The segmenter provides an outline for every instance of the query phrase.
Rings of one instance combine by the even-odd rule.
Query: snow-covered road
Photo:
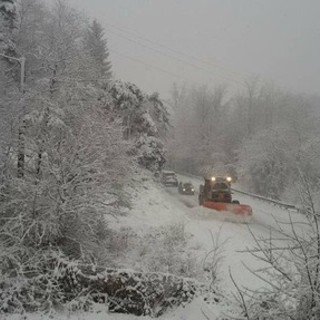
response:
[[[265,266],[262,262],[253,257],[252,254],[242,251],[255,247],[255,241],[253,235],[258,238],[268,238],[272,235],[279,238],[278,227],[279,222],[284,230],[291,230],[290,220],[297,222],[303,222],[303,217],[297,212],[288,210],[262,200],[255,199],[249,196],[234,192],[233,197],[242,203],[250,205],[253,209],[253,216],[248,224],[238,223],[224,213],[216,212],[207,208],[199,207],[197,194],[193,196],[180,195],[175,188],[167,188],[168,194],[174,199],[179,201],[185,205],[185,218],[187,231],[193,234],[195,241],[198,241],[208,252],[213,249],[212,237],[219,237],[219,242],[223,244],[224,258],[221,268],[223,283],[223,287],[230,291],[235,289],[229,275],[229,269],[238,285],[252,289],[257,289],[267,285],[252,274],[249,270],[256,270]],[[179,181],[191,181],[198,191],[201,180],[194,178],[179,176]]]
[[[255,241],[253,236],[267,238],[271,236],[279,238],[277,220],[288,223],[280,226],[290,231],[290,219],[296,222],[303,219],[300,214],[243,194],[234,194],[234,198],[245,204],[249,204],[253,209],[253,216],[248,224],[238,223],[231,219],[223,213],[198,206],[198,195],[190,196],[180,195],[176,188],[161,186],[150,180],[145,179],[140,187],[129,192],[136,196],[132,208],[127,216],[121,217],[116,224],[120,227],[127,226],[141,233],[153,227],[168,225],[175,223],[184,223],[186,231],[193,235],[194,246],[199,248],[197,258],[203,259],[213,248],[212,237],[216,240],[219,236],[219,243],[223,244],[223,260],[219,274],[224,288],[228,291],[236,290],[229,276],[229,268],[237,284],[252,289],[260,288],[266,284],[252,274],[248,269],[255,270],[265,266],[249,253],[242,251],[255,247]],[[179,181],[192,181],[197,191],[202,181],[201,179],[179,176]]]

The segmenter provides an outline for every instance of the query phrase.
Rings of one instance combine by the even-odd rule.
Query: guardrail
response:
[[[262,200],[285,208],[290,209],[298,210],[298,209],[295,205],[282,202],[269,198],[262,196],[258,195],[232,188],[232,190],[238,193],[240,193],[254,198]]]
[[[232,188],[232,191],[239,193],[264,201],[283,207],[287,209],[299,210],[295,205],[286,203],[279,201],[266,197],[259,195],[243,191],[238,189]],[[176,173],[182,175],[187,176],[193,178],[199,179],[203,179],[203,177],[180,171],[175,170]]]

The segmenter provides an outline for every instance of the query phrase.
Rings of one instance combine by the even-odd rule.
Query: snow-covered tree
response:
[[[90,61],[97,72],[100,76],[105,79],[109,79],[112,74],[111,70],[112,66],[109,57],[109,53],[107,45],[107,41],[105,38],[104,30],[100,23],[96,20],[93,21],[88,27],[85,33],[84,42],[84,46],[87,53]]]
[[[17,71],[20,67],[18,61],[8,58],[11,57],[16,57],[17,53],[15,41],[14,36],[16,28],[17,19],[15,2],[12,0],[1,0],[0,3],[0,95],[4,98],[6,91],[16,79]],[[2,56],[5,55],[6,57]]]
[[[16,49],[13,38],[14,37],[13,32],[16,27],[16,9],[15,5],[14,0],[1,0],[0,3],[0,53],[10,56],[15,56],[16,53]]]
[[[20,77],[20,66],[18,61],[8,58],[6,57],[10,57],[18,58],[18,54],[16,46],[15,35],[17,27],[17,19],[15,1],[11,0],[1,0],[0,3],[0,98],[0,159],[8,152],[9,141],[12,139],[11,132],[11,128],[13,124],[13,119],[19,114],[21,103],[19,103],[20,95],[18,91],[19,87],[17,79],[19,80],[18,73]],[[8,56],[3,58],[3,55]],[[0,161],[0,167],[1,165],[1,159]]]
[[[27,0],[20,3],[19,9],[20,23],[17,38],[19,52],[33,57],[28,66],[28,89],[20,103],[23,107],[23,112],[15,114],[16,119],[11,129],[13,138],[6,153],[1,152],[0,175],[0,218],[1,274],[19,275],[24,276],[24,272],[32,267],[36,275],[45,271],[36,268],[52,269],[51,260],[52,252],[62,251],[70,258],[86,260],[98,257],[97,252],[106,236],[105,214],[110,213],[115,214],[122,195],[119,191],[125,178],[129,179],[133,160],[129,155],[129,145],[123,138],[123,127],[116,121],[110,122],[111,115],[108,110],[102,109],[99,99],[100,86],[95,85],[87,78],[96,71],[87,63],[87,58],[82,52],[83,23],[78,13],[69,7],[62,1],[57,1],[52,8],[37,7],[38,0]],[[14,108],[18,101],[7,96],[8,108]],[[29,35],[21,29],[29,27],[35,32]],[[5,134],[0,124],[1,138]],[[39,261],[38,265],[32,265],[32,261]],[[38,20],[35,12],[39,13]]]
[[[205,171],[222,166],[228,162],[228,155],[227,151],[229,147],[225,140],[227,125],[227,118],[229,105],[226,99],[226,90],[225,86],[217,86],[212,90],[204,86],[185,90],[187,92],[179,96],[175,88],[173,99],[173,104],[178,106],[174,108],[174,121],[175,125],[174,132],[175,145],[172,149],[175,154],[176,160],[183,171],[185,165],[190,169],[197,172],[205,170]]]
[[[155,172],[161,170],[165,162],[165,151],[163,143],[161,140],[158,127],[162,130],[168,125],[167,121],[166,112],[163,105],[159,106],[155,106],[155,100],[151,100],[135,85],[131,83],[126,83],[119,81],[115,81],[110,86],[107,92],[111,95],[111,101],[106,101],[105,108],[113,112],[116,118],[120,119],[124,128],[124,134],[125,138],[132,142],[134,146],[132,150],[132,154],[136,155],[140,164],[145,167]]]
[[[156,92],[146,98],[149,102],[149,111],[156,125],[159,132],[160,136],[164,138],[168,133],[168,131],[170,127],[170,116],[167,108],[164,104],[159,95],[157,92]]]
[[[171,138],[168,146],[169,152],[170,165],[178,169],[195,173],[204,173],[200,168],[221,174],[232,167],[233,175],[237,175],[236,171],[241,171],[240,182],[251,191],[278,198],[283,196],[287,198],[290,193],[288,186],[292,185],[296,176],[297,167],[304,167],[310,165],[310,159],[303,156],[306,147],[319,133],[317,122],[320,117],[316,109],[319,103],[317,99],[303,95],[284,92],[272,83],[252,78],[246,82],[244,91],[232,97],[228,96],[225,87],[219,85],[212,89],[207,87],[193,88],[173,86],[171,102],[174,110],[173,121],[174,127],[170,132]],[[301,163],[303,157],[306,163]]]
[[[1,192],[2,196],[0,205],[1,241],[6,247],[6,252],[16,251],[18,256],[5,257],[18,268],[28,264],[28,259],[34,259],[37,254],[34,250],[41,247],[42,253],[47,250],[61,250],[72,258],[83,259],[94,257],[98,247],[103,243],[106,230],[104,226],[104,214],[115,211],[111,204],[120,200],[115,185],[121,185],[122,181],[129,178],[131,163],[127,155],[129,150],[128,146],[123,140],[123,129],[116,123],[111,124],[106,110],[101,110],[97,99],[92,99],[91,88],[84,86],[79,88],[75,85],[67,90],[57,90],[53,100],[50,93],[38,93],[26,100],[32,107],[24,117],[25,128],[24,137],[24,153],[25,161],[23,178],[17,178],[16,161],[19,145],[13,145],[3,174],[6,182],[2,185]],[[8,241],[6,234],[11,234],[16,241]],[[108,193],[111,200],[106,200]]]
[[[18,20],[15,38],[18,53],[26,58],[26,86],[32,87],[35,81],[38,81],[40,77],[45,76],[45,71],[43,68],[45,59],[43,54],[45,50],[41,47],[45,43],[44,39],[47,31],[46,25],[49,23],[50,17],[50,12],[43,1],[39,0],[17,0],[17,14]]]
[[[192,151],[195,145],[195,138],[192,113],[193,111],[190,94],[190,90],[184,85],[181,87],[174,83],[171,92],[171,99],[172,113],[171,117],[172,127],[169,131],[169,138],[167,142],[168,154],[168,163],[170,167],[195,173],[196,167],[196,160]]]
[[[248,187],[250,191],[277,199],[280,198],[287,185],[294,170],[294,149],[291,147],[294,140],[291,130],[282,128],[268,130],[262,131],[255,135],[250,139],[248,139],[243,143],[239,152],[238,169],[241,179]]]

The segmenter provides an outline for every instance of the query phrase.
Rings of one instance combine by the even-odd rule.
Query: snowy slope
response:
[[[179,194],[175,188],[166,188],[156,182],[149,176],[143,176],[126,190],[131,194],[132,198],[131,208],[126,215],[121,216],[116,219],[109,220],[110,226],[116,229],[127,227],[141,234],[146,233],[151,228],[179,223],[183,223],[187,232],[193,235],[191,240],[194,244],[194,248],[199,248],[194,254],[203,259],[213,247],[212,238],[217,239],[223,244],[223,260],[220,269],[220,284],[227,294],[233,292],[235,288],[229,276],[229,269],[239,286],[254,289],[260,288],[267,285],[252,274],[248,269],[254,270],[263,266],[261,262],[256,260],[250,253],[240,252],[254,246],[254,241],[251,232],[257,236],[269,237],[270,232],[275,232],[276,223],[273,216],[285,221],[289,221],[289,211],[262,201],[240,194],[234,196],[242,203],[246,203],[252,206],[254,215],[249,224],[237,223],[226,220],[224,214],[198,206],[197,194],[193,196],[184,196]],[[169,320],[185,319],[205,319],[203,312],[212,320],[217,319],[223,310],[223,305],[206,305],[201,299],[197,299],[185,308],[178,308],[160,318]],[[112,314],[106,315],[104,311],[98,314],[61,314],[53,319],[98,319],[112,319],[119,320],[134,319],[139,317]],[[180,176],[178,180],[187,181],[191,180],[197,189],[202,180]],[[291,216],[294,221],[302,220],[299,214],[291,212]],[[28,319],[46,319],[32,315]],[[20,318],[9,317],[10,320]]]
[[[221,268],[221,286],[228,292],[236,291],[229,275],[230,271],[238,285],[245,288],[257,289],[267,285],[252,274],[248,269],[255,270],[265,266],[250,254],[242,251],[255,247],[255,242],[252,235],[268,238],[271,232],[276,234],[277,221],[289,222],[290,220],[297,221],[303,220],[300,214],[242,194],[234,194],[234,198],[238,199],[241,203],[245,203],[252,206],[254,214],[250,222],[246,224],[235,222],[224,214],[198,206],[198,195],[190,196],[180,195],[176,188],[169,187],[165,188],[150,181],[145,181],[143,189],[145,190],[144,194],[136,198],[130,215],[124,218],[120,223],[125,223],[141,230],[150,226],[156,226],[179,222],[183,222],[188,232],[192,234],[194,243],[199,245],[199,255],[204,258],[206,254],[213,248],[212,237],[219,238],[219,242],[223,244],[224,256]],[[191,181],[198,191],[201,179],[178,176],[180,181]],[[210,311],[211,315],[217,312],[216,307]],[[283,228],[291,228],[282,224]],[[192,316],[184,319],[194,319]]]

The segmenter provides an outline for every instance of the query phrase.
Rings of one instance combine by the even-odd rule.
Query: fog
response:
[[[135,82],[148,92],[156,90],[166,95],[173,82],[182,82],[212,85],[223,82],[238,90],[243,80],[253,75],[257,75],[266,80],[271,80],[285,89],[301,92],[319,93],[320,75],[319,51],[320,45],[320,25],[319,20],[320,2],[316,0],[271,0],[267,1],[239,0],[163,0],[159,1],[137,0],[74,0],[70,2],[91,17],[99,20],[106,29],[113,69],[116,77]]]
[[[25,319],[59,320],[64,319],[147,319],[233,319],[245,314],[248,319],[320,319],[320,185],[320,161],[319,22],[320,2],[296,0],[47,0],[0,0],[0,316],[12,320],[22,313]],[[194,188],[188,191],[184,184],[191,181]]]

